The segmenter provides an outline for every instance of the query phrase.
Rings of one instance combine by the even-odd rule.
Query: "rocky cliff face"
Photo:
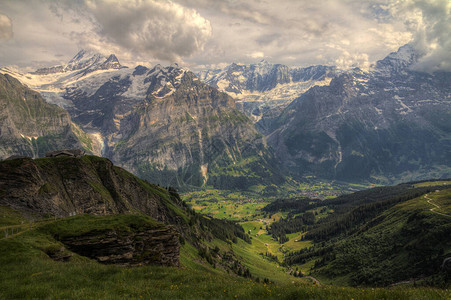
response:
[[[178,233],[170,227],[164,227],[156,229],[151,229],[135,233],[123,232],[112,230],[101,232],[94,232],[83,236],[66,238],[61,241],[72,251],[80,255],[94,259],[105,264],[116,264],[128,266],[149,265],[179,266],[180,244],[178,238]]]
[[[153,265],[179,266],[180,245],[178,233],[174,227],[162,224],[142,215],[118,215],[105,217],[85,216],[61,220],[42,229],[51,232],[54,237],[63,243],[67,249],[80,255],[94,259],[101,263],[128,266]],[[83,227],[77,228],[82,223]]]
[[[35,92],[24,86],[16,79],[8,75],[0,74],[0,158],[6,158],[12,155],[23,155],[33,157],[43,156],[46,151],[67,148],[84,148],[89,151],[96,152],[90,139],[79,127],[72,123],[70,117],[66,111],[57,106],[46,103],[39,93]]]
[[[194,74],[175,65],[164,68],[158,65],[151,69],[141,66],[131,70],[126,69],[118,71],[108,78],[104,75],[94,76],[67,87],[64,98],[72,104],[68,110],[74,119],[86,131],[99,133],[105,143],[103,155],[141,177],[165,186],[169,185],[181,187],[211,185],[221,188],[236,188],[245,189],[252,185],[269,182],[273,183],[283,181],[276,168],[271,166],[272,155],[268,150],[264,140],[247,117],[235,109],[234,99],[199,81]]]
[[[451,73],[437,73],[431,74],[416,72],[410,69],[417,59],[417,53],[409,46],[404,46],[397,52],[378,62],[374,68],[368,72],[355,69],[345,73],[332,80],[329,86],[312,88],[289,105],[280,116],[269,122],[268,141],[276,150],[277,156],[297,174],[312,174],[324,177],[348,180],[374,179],[379,180],[414,179],[432,177],[449,176],[450,159],[449,155],[451,124],[450,106],[451,96]]]

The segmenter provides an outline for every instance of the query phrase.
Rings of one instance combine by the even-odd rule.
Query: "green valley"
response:
[[[451,206],[449,181],[412,183],[389,187],[377,187],[333,198],[312,199],[301,195],[279,199],[258,197],[258,193],[212,190],[192,192],[180,197],[174,188],[163,188],[138,178],[103,158],[85,156],[81,158],[66,157],[37,159],[24,158],[0,162],[0,234],[0,297],[5,299],[28,298],[70,299],[81,298],[113,299],[130,298],[170,299],[177,298],[190,299],[233,298],[250,299],[296,299],[300,298],[329,299],[441,299],[449,296],[449,275],[440,269],[440,262],[450,254],[449,236],[451,223],[448,218]],[[344,192],[334,185],[336,194]],[[406,283],[386,288],[401,281]],[[23,182],[19,190],[16,182]],[[310,191],[322,188],[312,186]]]

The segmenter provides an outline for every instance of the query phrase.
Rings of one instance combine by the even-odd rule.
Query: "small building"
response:
[[[62,156],[73,157],[81,157],[85,155],[85,151],[80,149],[64,149],[66,150],[62,150],[50,151],[45,154],[46,157],[58,157]]]

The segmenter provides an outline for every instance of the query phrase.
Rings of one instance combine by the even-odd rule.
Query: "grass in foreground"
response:
[[[276,283],[258,283],[254,280],[230,275],[219,269],[214,269],[199,257],[195,248],[186,243],[181,254],[182,268],[148,266],[132,268],[104,265],[75,254],[68,262],[55,262],[45,254],[45,248],[63,246],[49,234],[62,226],[63,231],[68,229],[70,219],[56,221],[54,226],[50,220],[42,225],[33,226],[30,230],[11,237],[0,239],[0,299],[19,299],[23,298],[46,299],[210,299],[373,299],[443,299],[449,296],[449,291],[424,288],[365,289],[345,288],[329,286],[318,288],[291,276],[281,269],[275,269],[273,262],[266,261],[254,253],[250,245],[240,240],[232,246],[235,253],[245,261],[254,276],[267,277]],[[220,247],[226,247],[225,243],[216,240]],[[109,218],[107,222],[113,221],[117,224],[115,220]],[[127,217],[119,220],[124,221]],[[84,218],[75,219],[79,221]]]

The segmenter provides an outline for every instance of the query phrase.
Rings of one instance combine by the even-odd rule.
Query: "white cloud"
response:
[[[195,53],[202,50],[205,43],[211,35],[211,27],[209,21],[203,18],[193,9],[189,9],[173,2],[148,0],[142,1],[117,1],[109,0],[93,1],[89,0],[86,7],[98,24],[97,33],[111,43],[121,47],[134,54],[151,57],[161,60],[172,61],[178,61]]]
[[[204,54],[193,59],[203,64],[227,60],[248,63],[255,62],[256,58],[249,55],[251,53],[262,52],[274,62],[292,65],[339,64],[343,67],[359,66],[365,68],[368,64],[384,57],[411,40],[411,33],[405,29],[404,24],[389,16],[380,6],[379,0],[370,1],[350,0],[338,1],[334,0],[298,1],[282,0],[278,1],[252,0],[244,1],[222,0],[203,1],[191,0],[180,0],[183,4],[197,9],[202,15],[210,20],[213,30],[212,38],[206,45]]]
[[[37,61],[44,61],[48,64],[67,61],[81,48],[88,47],[106,54],[115,53],[122,62],[141,61],[169,63],[175,61],[197,69],[203,65],[213,66],[231,62],[254,63],[263,57],[275,63],[303,66],[318,64],[338,65],[342,67],[358,66],[363,68],[413,40],[417,48],[427,54],[416,67],[422,70],[450,69],[450,2],[446,0],[328,0],[306,1],[280,0],[175,0],[171,1],[151,0],[65,0],[61,1],[41,0],[23,0],[19,1],[0,1],[0,11],[9,17],[10,23],[21,25],[14,27],[14,35],[5,35],[11,39],[0,44],[0,55],[4,64],[30,65]],[[0,27],[0,34],[4,34],[7,27]]]
[[[7,40],[12,38],[13,34],[12,27],[12,23],[9,17],[8,16],[1,13],[0,14],[0,40]]]
[[[0,1],[0,11],[5,11],[11,18],[15,24],[22,24],[15,27],[15,35],[8,45],[0,44],[0,55],[4,58],[1,63],[9,65],[14,64],[21,66],[33,64],[37,67],[36,61],[44,61],[47,65],[67,61],[81,48],[89,48],[105,54],[115,53],[122,62],[141,61],[163,62],[168,63],[179,62],[202,50],[212,31],[209,21],[203,18],[195,10],[170,1],[146,0],[136,1],[130,0],[124,1],[102,0],[57,1],[43,0],[25,0],[21,1]]]
[[[259,51],[258,51],[248,54],[248,56],[254,59],[263,58],[265,56],[263,52]]]
[[[391,5],[389,8],[393,15],[403,20],[408,30],[412,33],[413,37],[412,44],[421,52],[425,54],[415,67],[418,70],[430,72],[441,70],[451,71],[451,1],[447,0],[403,0]]]

